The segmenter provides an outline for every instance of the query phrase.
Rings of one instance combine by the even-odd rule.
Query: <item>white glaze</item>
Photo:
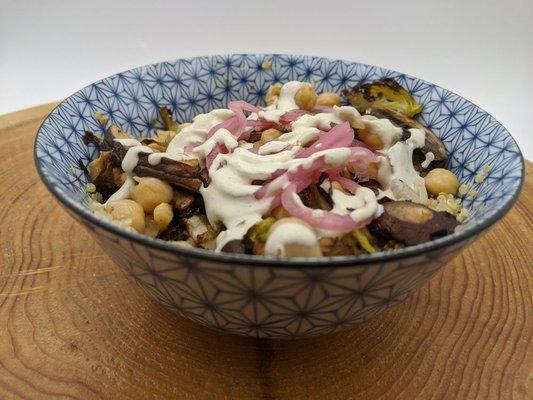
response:
[[[294,98],[299,89],[308,84],[303,82],[295,81],[287,82],[282,86],[279,97],[274,103],[260,111],[258,115],[265,120],[278,123],[281,116],[287,112],[299,108],[296,103]]]

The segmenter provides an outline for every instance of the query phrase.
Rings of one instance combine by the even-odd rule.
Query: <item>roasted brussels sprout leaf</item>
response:
[[[268,217],[257,223],[248,230],[246,237],[252,242],[260,241],[262,242],[266,242],[268,236],[268,232],[270,228],[276,221],[276,219],[272,217]]]
[[[425,132],[425,145],[419,150],[423,153],[422,158],[429,152],[433,153],[435,158],[431,165],[433,168],[445,166],[444,165],[447,159],[446,149],[442,141],[429,129],[417,121],[404,115],[401,113],[392,109],[377,108],[371,110],[371,115],[380,118],[388,119],[395,125],[401,127],[404,131],[404,136],[401,140],[406,140],[409,134],[408,129],[413,128],[420,129]]]
[[[371,232],[385,239],[404,243],[408,245],[416,245],[454,232],[455,227],[459,224],[454,216],[446,212],[436,212],[423,205],[406,201],[394,201],[383,204],[384,210],[383,214],[372,222],[368,227]]]
[[[385,78],[385,79],[371,83],[355,86],[352,90],[346,89],[344,93],[351,105],[355,107],[361,114],[365,113],[369,109],[380,108],[391,109],[397,111],[406,116],[412,117],[418,114],[422,111],[422,106],[416,102],[411,94],[406,90],[395,80],[391,78]]]
[[[165,106],[160,108],[160,114],[164,127],[169,131],[173,131],[177,132],[179,128],[179,124],[175,121],[173,119],[171,110],[167,107]]]

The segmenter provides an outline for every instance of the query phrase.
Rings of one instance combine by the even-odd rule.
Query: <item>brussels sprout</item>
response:
[[[398,82],[391,78],[385,78],[385,79],[371,83],[356,86],[350,90],[345,90],[344,93],[348,100],[361,114],[366,113],[368,109],[380,108],[391,109],[396,111],[408,117],[412,117],[418,114],[422,111],[422,105],[418,104],[410,93],[401,86]]]

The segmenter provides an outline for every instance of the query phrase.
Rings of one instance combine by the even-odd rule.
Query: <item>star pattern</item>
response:
[[[131,240],[80,218],[91,214],[84,205],[86,178],[77,163],[80,159],[86,164],[96,156],[96,150],[82,143],[84,129],[102,133],[102,128],[92,117],[99,110],[115,123],[138,137],[148,136],[158,126],[156,120],[158,107],[169,106],[178,122],[189,121],[199,113],[226,106],[229,101],[243,99],[254,104],[262,104],[265,93],[272,83],[298,80],[312,82],[319,92],[333,91],[387,77],[394,77],[425,106],[420,119],[442,139],[450,155],[449,167],[478,193],[477,197],[464,199],[473,216],[464,226],[465,231],[492,217],[513,198],[522,181],[522,159],[516,144],[507,131],[487,113],[453,93],[429,83],[400,73],[364,64],[309,56],[253,54],[235,54],[192,58],[160,63],[130,70],[99,81],[79,91],[61,103],[42,124],[36,142],[36,154],[39,171],[53,192],[81,215],[73,215],[83,222],[115,262],[148,293],[173,310],[202,324],[231,332],[257,337],[293,338],[328,333],[370,318],[419,287],[438,271],[469,239],[413,257],[365,265],[333,266],[326,268],[286,267],[233,264],[178,254]],[[486,164],[493,167],[483,182],[476,184],[475,179]]]

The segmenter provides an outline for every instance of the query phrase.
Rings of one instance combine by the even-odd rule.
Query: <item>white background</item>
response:
[[[0,0],[0,114],[66,97],[83,86],[111,74],[140,65],[179,57],[236,52],[277,52],[328,56],[374,64],[411,74],[447,88],[469,99],[495,116],[517,139],[526,157],[533,158],[533,0],[457,0],[337,1],[327,0],[211,1],[199,0],[177,1],[33,1]]]

